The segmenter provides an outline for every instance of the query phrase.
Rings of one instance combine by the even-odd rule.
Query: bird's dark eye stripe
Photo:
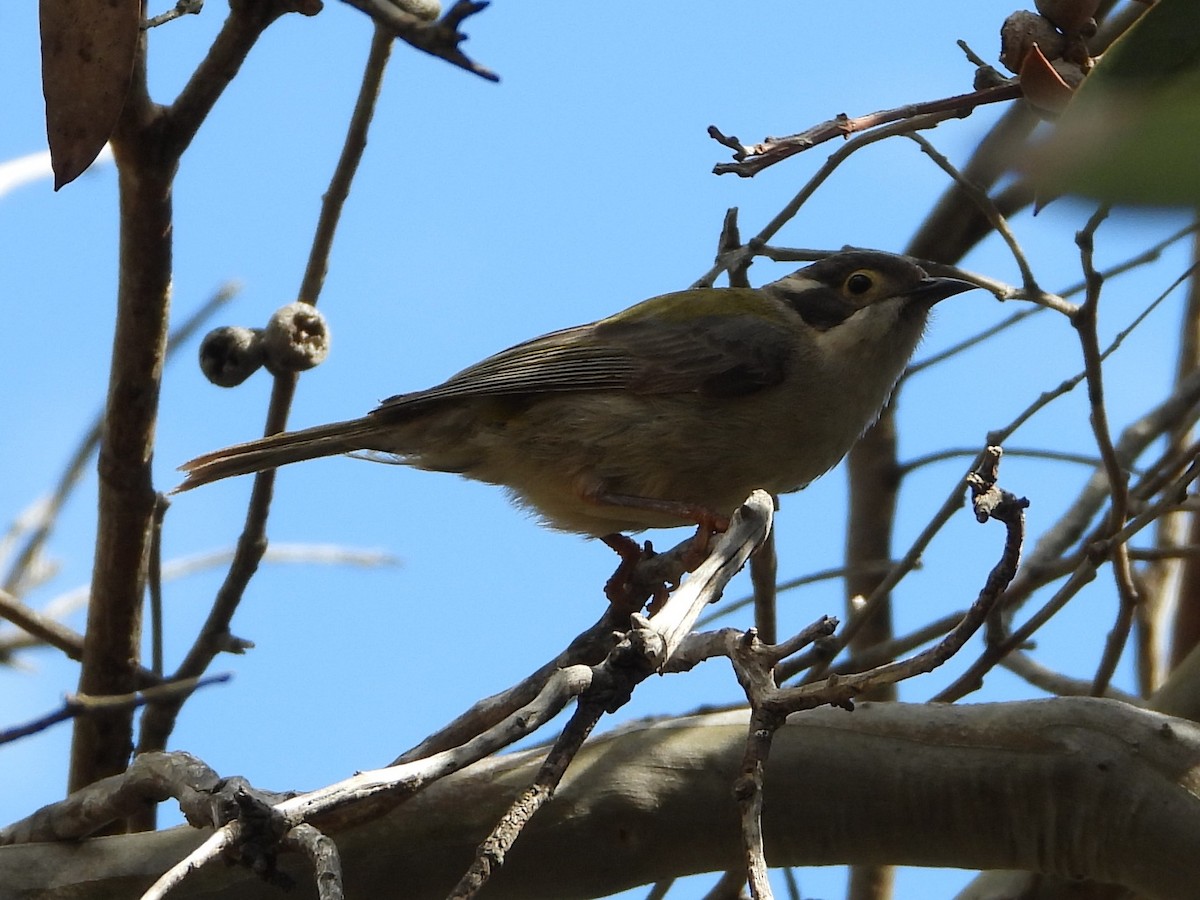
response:
[[[852,274],[848,277],[845,283],[846,288],[851,294],[860,295],[870,290],[874,283],[873,279],[869,274],[859,271]]]
[[[783,298],[801,317],[809,325],[819,330],[826,330],[839,325],[857,311],[858,306],[831,288],[818,287],[800,290],[786,293]]]

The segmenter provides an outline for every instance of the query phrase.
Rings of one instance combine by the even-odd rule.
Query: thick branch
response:
[[[865,863],[1023,869],[1125,883],[1147,898],[1189,897],[1200,880],[1200,785],[1192,774],[1200,757],[1200,727],[1104,699],[1072,699],[956,707],[863,703],[855,713],[821,708],[794,717],[776,736],[767,776],[772,788],[763,814],[767,857],[772,866]],[[489,897],[554,898],[601,895],[670,876],[737,867],[741,854],[731,788],[745,744],[745,712],[692,717],[604,736],[585,746],[552,802],[532,824],[488,889]],[[361,896],[441,897],[455,881],[466,858],[541,762],[540,752],[490,759],[438,783],[382,819],[354,829],[328,832],[340,849],[347,882]],[[59,886],[44,898],[133,896],[204,837],[188,828],[159,833],[0,849],[0,880],[15,898],[50,884]],[[172,897],[261,898],[262,885],[246,870],[210,867],[177,887]],[[294,896],[312,897],[305,861],[280,860],[302,886]]]

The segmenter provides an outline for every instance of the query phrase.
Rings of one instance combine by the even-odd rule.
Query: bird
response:
[[[545,334],[501,351],[426,389],[394,395],[360,418],[276,434],[204,454],[179,467],[187,476],[176,491],[318,457],[368,451],[420,469],[452,473],[505,488],[515,502],[555,529],[608,540],[622,533],[722,520],[757,487],[777,495],[801,489],[834,466],[877,418],[923,334],[933,304],[977,286],[957,278],[933,277],[908,257],[874,250],[845,250],[760,287],[695,288],[654,297],[598,321]]]

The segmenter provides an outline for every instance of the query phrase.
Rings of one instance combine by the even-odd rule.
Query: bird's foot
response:
[[[604,591],[611,604],[624,611],[637,612],[650,600],[652,610],[661,605],[675,585],[669,585],[657,578],[649,579],[645,577],[641,564],[658,556],[649,540],[643,546],[629,536],[619,533],[614,533],[600,537],[602,541],[620,556],[621,562],[605,585]]]
[[[692,516],[697,524],[697,531],[684,555],[683,560],[686,571],[692,572],[708,557],[714,535],[723,533],[728,530],[730,522],[728,517],[720,515],[701,507],[689,507]]]
[[[605,595],[613,605],[624,611],[639,611],[649,600],[649,612],[654,613],[664,604],[671,591],[678,587],[683,572],[692,572],[708,557],[714,535],[728,530],[729,519],[698,507],[689,507],[689,515],[698,525],[695,536],[666,554],[657,554],[649,540],[643,546],[628,536],[620,533],[605,535],[600,539],[621,557],[621,562],[605,586]]]

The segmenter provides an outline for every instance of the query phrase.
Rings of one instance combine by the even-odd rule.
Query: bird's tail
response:
[[[296,462],[369,448],[369,438],[379,425],[369,418],[360,418],[289,432],[280,433],[218,450],[196,457],[179,467],[186,475],[185,481],[173,490],[174,494],[225,478],[252,473]]]

